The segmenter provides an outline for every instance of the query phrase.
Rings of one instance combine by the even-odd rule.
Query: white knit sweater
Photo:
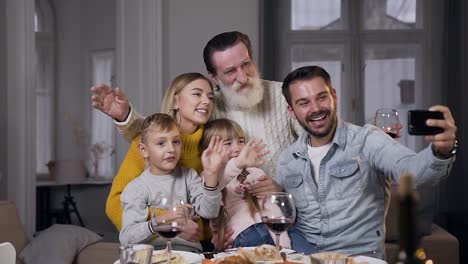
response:
[[[269,175],[275,177],[277,162],[280,153],[294,141],[294,132],[298,135],[301,133],[302,129],[295,120],[291,119],[287,111],[287,103],[281,92],[281,87],[282,83],[264,80],[261,81],[265,88],[263,100],[256,106],[251,109],[234,109],[225,104],[226,98],[219,92],[215,93],[215,109],[213,115],[214,118],[227,118],[235,121],[239,124],[246,134],[247,139],[254,138],[262,139],[266,143],[270,153],[264,158],[266,162],[261,168]],[[136,136],[141,126],[142,116],[132,108],[129,115],[124,122],[115,122],[119,130],[126,138],[131,139]]]

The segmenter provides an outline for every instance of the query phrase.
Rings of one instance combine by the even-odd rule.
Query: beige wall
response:
[[[202,54],[203,49],[209,39],[222,32],[235,30],[240,31],[248,35],[251,39],[255,58],[258,58],[259,28],[259,0],[238,0],[234,1],[224,0],[199,0],[195,1],[177,0],[169,0],[168,5],[165,32],[164,31],[167,51],[165,82],[167,85],[171,79],[184,72],[195,71],[206,74],[206,70],[204,64]]]

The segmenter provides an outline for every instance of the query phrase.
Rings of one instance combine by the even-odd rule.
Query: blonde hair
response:
[[[204,130],[203,135],[200,141],[200,147],[201,151],[207,149],[210,141],[213,136],[218,136],[222,139],[226,140],[228,139],[245,138],[245,134],[241,127],[234,121],[229,119],[222,118],[209,121],[204,125]]]
[[[178,128],[178,126],[174,118],[167,114],[163,113],[155,113],[145,118],[142,124],[141,133],[141,142],[146,144],[148,135],[151,132],[165,132],[170,130],[175,127]]]
[[[185,73],[180,75],[173,79],[173,80],[167,89],[164,96],[162,101],[161,112],[171,115],[175,119],[177,111],[174,107],[175,101],[175,95],[179,93],[182,89],[192,82],[201,79],[207,81],[212,89],[213,89],[212,83],[208,78],[201,74],[194,72],[189,73]]]
[[[204,127],[204,131],[200,143],[200,147],[201,151],[207,149],[211,138],[214,136],[218,136],[224,140],[229,140],[241,138],[245,138],[245,134],[239,124],[232,120],[222,118],[218,119],[212,120],[206,123]],[[218,246],[222,246],[224,242],[224,229],[226,225],[228,216],[226,210],[221,206],[220,209],[217,220],[218,232]],[[259,211],[259,207],[258,202],[256,197],[249,193],[247,195],[247,200],[250,216],[255,220],[255,213]],[[248,175],[248,172],[244,169],[238,177],[244,176]],[[223,202],[225,202],[225,190],[223,190]]]

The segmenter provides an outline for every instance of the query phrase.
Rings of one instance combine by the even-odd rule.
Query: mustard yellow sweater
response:
[[[121,204],[120,196],[127,184],[138,176],[144,171],[145,165],[145,160],[141,155],[139,149],[140,136],[136,136],[132,141],[128,151],[120,167],[118,172],[113,181],[112,185],[106,204],[106,213],[108,217],[120,232],[122,226],[122,218],[123,210]],[[199,144],[203,131],[203,127],[201,127],[192,134],[181,134],[182,144],[181,159],[180,157],[179,165],[186,167],[195,169],[200,174],[202,170],[201,155],[199,148]],[[210,235],[208,226],[201,226],[201,240],[209,239]]]

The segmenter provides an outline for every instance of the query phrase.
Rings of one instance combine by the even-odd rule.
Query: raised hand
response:
[[[209,147],[203,151],[201,159],[202,163],[204,169],[202,173],[204,177],[206,185],[211,186],[216,186],[218,181],[218,177],[222,172],[225,166],[229,159],[231,150],[222,147],[223,143],[219,136],[215,136],[210,139]]]
[[[266,144],[263,144],[263,141],[258,139],[252,139],[243,147],[239,154],[234,160],[237,167],[242,169],[250,167],[258,167],[264,164],[266,162],[261,158],[270,152],[266,148]]]
[[[457,127],[456,128],[455,122],[451,113],[448,107],[440,105],[436,105],[428,109],[431,111],[439,111],[443,113],[444,119],[440,120],[436,119],[430,119],[425,123],[429,126],[444,128],[444,132],[431,136],[426,136],[425,139],[432,143],[432,147],[439,153],[445,156],[451,154],[449,153],[453,148],[455,143]]]
[[[129,101],[127,97],[119,87],[114,88],[114,89],[105,84],[100,85],[91,87],[90,90],[92,94],[91,98],[92,102],[92,106],[96,109],[101,111],[107,115],[119,121],[124,121],[128,115],[130,110],[130,106]]]

